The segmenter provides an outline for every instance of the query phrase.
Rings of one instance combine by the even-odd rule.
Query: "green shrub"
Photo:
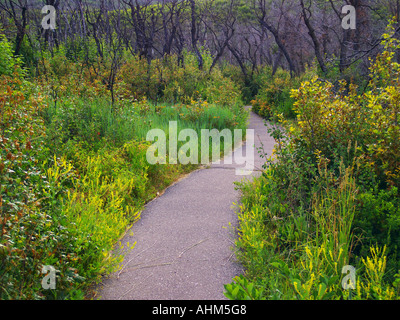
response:
[[[243,197],[239,215],[239,238],[236,243],[240,250],[239,257],[246,268],[246,276],[258,288],[264,288],[264,296],[270,299],[399,299],[399,258],[398,254],[399,200],[399,111],[399,64],[394,61],[395,52],[400,46],[394,35],[394,29],[390,24],[387,34],[383,35],[385,49],[370,66],[370,81],[362,94],[356,85],[341,80],[338,86],[316,78],[302,83],[299,88],[292,91],[297,122],[282,121],[283,129],[271,130],[276,142],[273,158],[268,159],[263,175],[252,184],[242,186]],[[348,264],[353,265],[357,270],[356,290],[349,292],[341,287],[342,267]]]
[[[0,76],[3,75],[12,76],[16,71],[19,75],[23,74],[23,70],[20,66],[22,65],[22,61],[20,57],[15,57],[13,52],[12,45],[3,34],[0,34]]]
[[[365,256],[368,252],[368,246],[378,245],[380,247],[387,246],[386,253],[388,257],[387,265],[388,265],[386,278],[394,280],[394,276],[400,269],[400,236],[399,232],[400,222],[400,199],[398,189],[395,187],[389,190],[375,190],[360,192],[357,198],[358,202],[358,208],[355,221],[353,225],[355,236],[361,239],[361,243],[357,244],[354,249],[354,254],[358,256]]]
[[[239,237],[236,242],[239,260],[246,269],[246,285],[242,281],[233,283],[226,287],[227,295],[230,299],[250,299],[252,295],[246,294],[246,286],[261,294],[254,295],[253,299],[285,300],[298,299],[302,300],[317,299],[396,299],[398,287],[394,280],[397,270],[390,270],[387,250],[385,245],[375,247],[372,242],[365,241],[362,252],[357,253],[354,247],[360,238],[354,231],[355,226],[354,221],[359,211],[358,204],[358,197],[355,180],[351,169],[344,170],[341,176],[335,178],[335,174],[324,169],[314,178],[321,180],[313,188],[310,205],[288,206],[290,200],[302,198],[292,189],[278,189],[278,183],[285,175],[276,176],[276,167],[286,167],[288,175],[291,167],[281,163],[269,167],[261,177],[256,179],[252,184],[246,183],[239,185],[243,194],[239,214]],[[342,287],[342,268],[349,264],[355,266],[357,273],[356,290],[348,291]],[[391,277],[387,277],[387,272],[391,272]]]
[[[129,57],[122,67],[119,75],[120,83],[118,84],[120,95],[126,98],[131,98],[141,101],[144,97],[154,102],[161,101],[165,103],[181,103],[188,104],[192,101],[206,101],[211,104],[215,104],[223,106],[233,106],[241,103],[240,95],[240,90],[231,79],[225,77],[219,68],[215,67],[211,73],[199,70],[196,57],[193,53],[184,52],[184,66],[180,65],[176,55],[168,56],[161,59],[154,59],[149,66],[148,61],[135,56]],[[203,53],[205,64],[204,69],[210,68],[211,60],[209,53]]]
[[[269,120],[273,119],[277,120],[279,116],[283,116],[286,119],[294,119],[296,116],[293,106],[295,100],[291,95],[291,90],[299,87],[300,83],[308,79],[313,75],[315,75],[315,70],[310,69],[300,76],[292,78],[289,72],[284,70],[280,69],[273,76],[271,68],[265,68],[260,71],[258,83],[259,88],[257,96],[250,102],[253,107],[253,111],[254,111],[261,116]]]
[[[49,177],[46,163],[57,160],[50,157],[45,146],[43,137],[45,130],[43,121],[39,118],[39,113],[44,107],[42,102],[43,98],[35,94],[29,95],[19,79],[2,76],[0,80],[0,106],[1,110],[0,127],[1,134],[0,147],[0,226],[1,230],[0,241],[0,298],[5,299],[40,299],[46,296],[50,298],[54,297],[52,292],[43,292],[41,285],[41,280],[44,276],[41,272],[43,265],[52,264],[63,277],[58,283],[59,296],[69,296],[65,293],[74,282],[79,280],[78,274],[71,267],[70,260],[76,258],[73,254],[73,237],[64,224],[65,218],[60,210],[60,197],[64,194],[65,190],[76,177],[71,170],[65,173],[62,180],[54,184]]]

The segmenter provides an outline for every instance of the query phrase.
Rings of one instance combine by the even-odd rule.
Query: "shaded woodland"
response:
[[[1,0],[0,5],[0,22],[5,34],[15,45],[15,54],[23,55],[27,64],[34,69],[40,62],[41,52],[65,45],[66,51],[72,56],[79,52],[88,64],[92,63],[93,56],[102,57],[106,55],[111,57],[114,67],[118,68],[121,49],[151,60],[176,53],[183,64],[183,52],[187,50],[196,53],[199,69],[203,68],[202,51],[206,50],[214,57],[210,69],[218,63],[229,63],[239,66],[245,81],[250,83],[255,72],[263,65],[271,66],[275,71],[280,67],[289,70],[294,75],[298,75],[315,61],[324,74],[336,67],[340,74],[355,65],[357,71],[365,75],[368,67],[368,58],[376,55],[380,48],[381,35],[390,18],[399,17],[400,5],[398,0],[353,0],[349,1],[325,0],[277,0],[229,1],[215,0],[199,1],[189,0],[153,1],[123,0],[74,0],[70,1],[54,0],[44,1],[22,0]],[[42,29],[41,22],[44,16],[40,9],[44,5],[53,5],[57,13],[57,30]],[[353,5],[356,11],[356,29],[342,29],[342,20],[345,16],[341,9],[344,5]]]

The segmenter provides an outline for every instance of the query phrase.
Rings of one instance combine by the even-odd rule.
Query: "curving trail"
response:
[[[261,172],[255,170],[251,176],[236,176],[235,165],[225,164],[222,160],[221,164],[212,164],[208,168],[197,170],[167,189],[164,194],[147,204],[139,220],[121,242],[137,243],[134,249],[126,256],[121,270],[103,281],[98,291],[101,300],[225,300],[223,285],[232,282],[233,277],[242,273],[241,266],[236,262],[233,250],[237,218],[233,204],[239,200],[239,191],[235,190],[234,182],[249,179]],[[255,148],[263,145],[264,151],[271,155],[274,144],[273,138],[269,136],[263,120],[251,111],[248,128],[255,130]],[[260,170],[264,162],[255,149],[255,169]],[[233,152],[241,151],[242,146]]]

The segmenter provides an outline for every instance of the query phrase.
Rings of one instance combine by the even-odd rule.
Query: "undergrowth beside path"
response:
[[[313,77],[292,90],[294,121],[286,121],[283,115],[275,114],[275,119],[281,119],[279,126],[270,131],[277,142],[277,146],[267,162],[262,176],[251,183],[246,183],[239,186],[243,193],[242,203],[239,209],[239,238],[236,242],[239,258],[246,270],[245,274],[226,285],[226,296],[232,299],[343,300],[399,300],[400,284],[399,228],[400,224],[400,129],[399,122],[400,108],[400,65],[394,60],[400,44],[395,35],[395,28],[391,23],[383,37],[384,51],[371,63],[369,84],[364,88],[341,80],[337,85]]]
[[[168,135],[169,121],[176,121],[179,129],[192,129],[199,134],[201,129],[238,129],[246,127],[246,113],[241,106],[240,95],[229,79],[223,77],[218,67],[211,75],[204,76],[197,69],[195,59],[188,54],[185,67],[170,69],[173,64],[165,64],[164,77],[170,73],[172,83],[164,89],[164,102],[159,97],[154,101],[146,100],[161,89],[144,85],[141,92],[140,83],[128,83],[136,80],[141,71],[148,69],[143,59],[128,57],[117,78],[113,102],[110,96],[110,87],[103,81],[107,76],[107,61],[98,62],[95,68],[67,58],[61,47],[54,55],[43,57],[41,74],[31,79],[22,67],[22,60],[13,55],[10,44],[3,36],[0,40],[0,51],[7,57],[0,62],[0,231],[0,299],[85,299],[91,286],[107,274],[119,268],[125,252],[135,247],[131,244],[113,253],[114,247],[129,227],[139,219],[143,205],[181,176],[195,169],[197,165],[149,164],[145,156],[150,143],[145,140],[147,132],[155,128],[163,130]],[[51,266],[55,273],[55,288],[48,289],[42,281],[47,274],[42,272],[44,266]],[[192,75],[195,80],[182,82],[182,90],[173,85],[182,76],[173,72]],[[227,90],[225,96],[215,86],[219,82]],[[163,61],[159,60],[159,71]]]

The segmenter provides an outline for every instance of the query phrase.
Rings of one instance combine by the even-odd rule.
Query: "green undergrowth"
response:
[[[316,77],[305,81],[296,89],[291,90],[295,120],[287,121],[281,116],[281,122],[269,130],[276,142],[273,154],[268,156],[262,176],[249,183],[242,183],[238,185],[243,195],[238,209],[239,225],[239,236],[236,242],[238,258],[246,270],[244,274],[225,286],[225,295],[231,299],[304,300],[398,300],[400,295],[400,259],[399,250],[400,202],[399,87],[400,66],[395,60],[395,54],[400,49],[400,44],[394,35],[395,31],[391,23],[383,37],[384,51],[371,62],[369,84],[362,90],[354,83],[348,83],[342,79],[336,86],[327,81],[321,81]],[[349,275],[350,266],[356,269],[355,274]]]
[[[12,55],[11,47],[5,38],[0,38],[2,60],[0,64],[0,293],[0,299],[83,299],[92,296],[92,288],[105,276],[120,268],[125,253],[134,249],[134,244],[118,245],[120,239],[139,218],[144,205],[180,177],[197,168],[197,164],[149,164],[146,151],[152,142],[145,140],[150,129],[160,129],[168,135],[169,123],[176,120],[179,129],[192,129],[200,135],[201,129],[241,129],[246,127],[247,115],[236,99],[238,95],[227,91],[224,102],[215,99],[218,95],[210,82],[202,88],[186,87],[184,99],[170,102],[149,101],[142,94],[139,98],[129,93],[136,88],[127,85],[122,79],[129,80],[129,74],[117,77],[115,102],[111,104],[110,93],[105,80],[107,67],[99,62],[96,72],[78,62],[69,60],[59,52],[43,61],[46,70],[37,78],[28,79],[23,69],[19,67],[21,61]],[[42,282],[46,274],[42,272],[44,266],[52,266],[55,270],[55,289],[47,289]],[[140,63],[140,59],[132,58],[137,74],[147,67]],[[200,77],[200,72],[190,69],[191,65],[187,63],[188,69],[178,71],[187,75],[194,71]],[[170,82],[168,92],[181,91]],[[223,79],[216,68],[216,77],[226,83],[229,79]]]

